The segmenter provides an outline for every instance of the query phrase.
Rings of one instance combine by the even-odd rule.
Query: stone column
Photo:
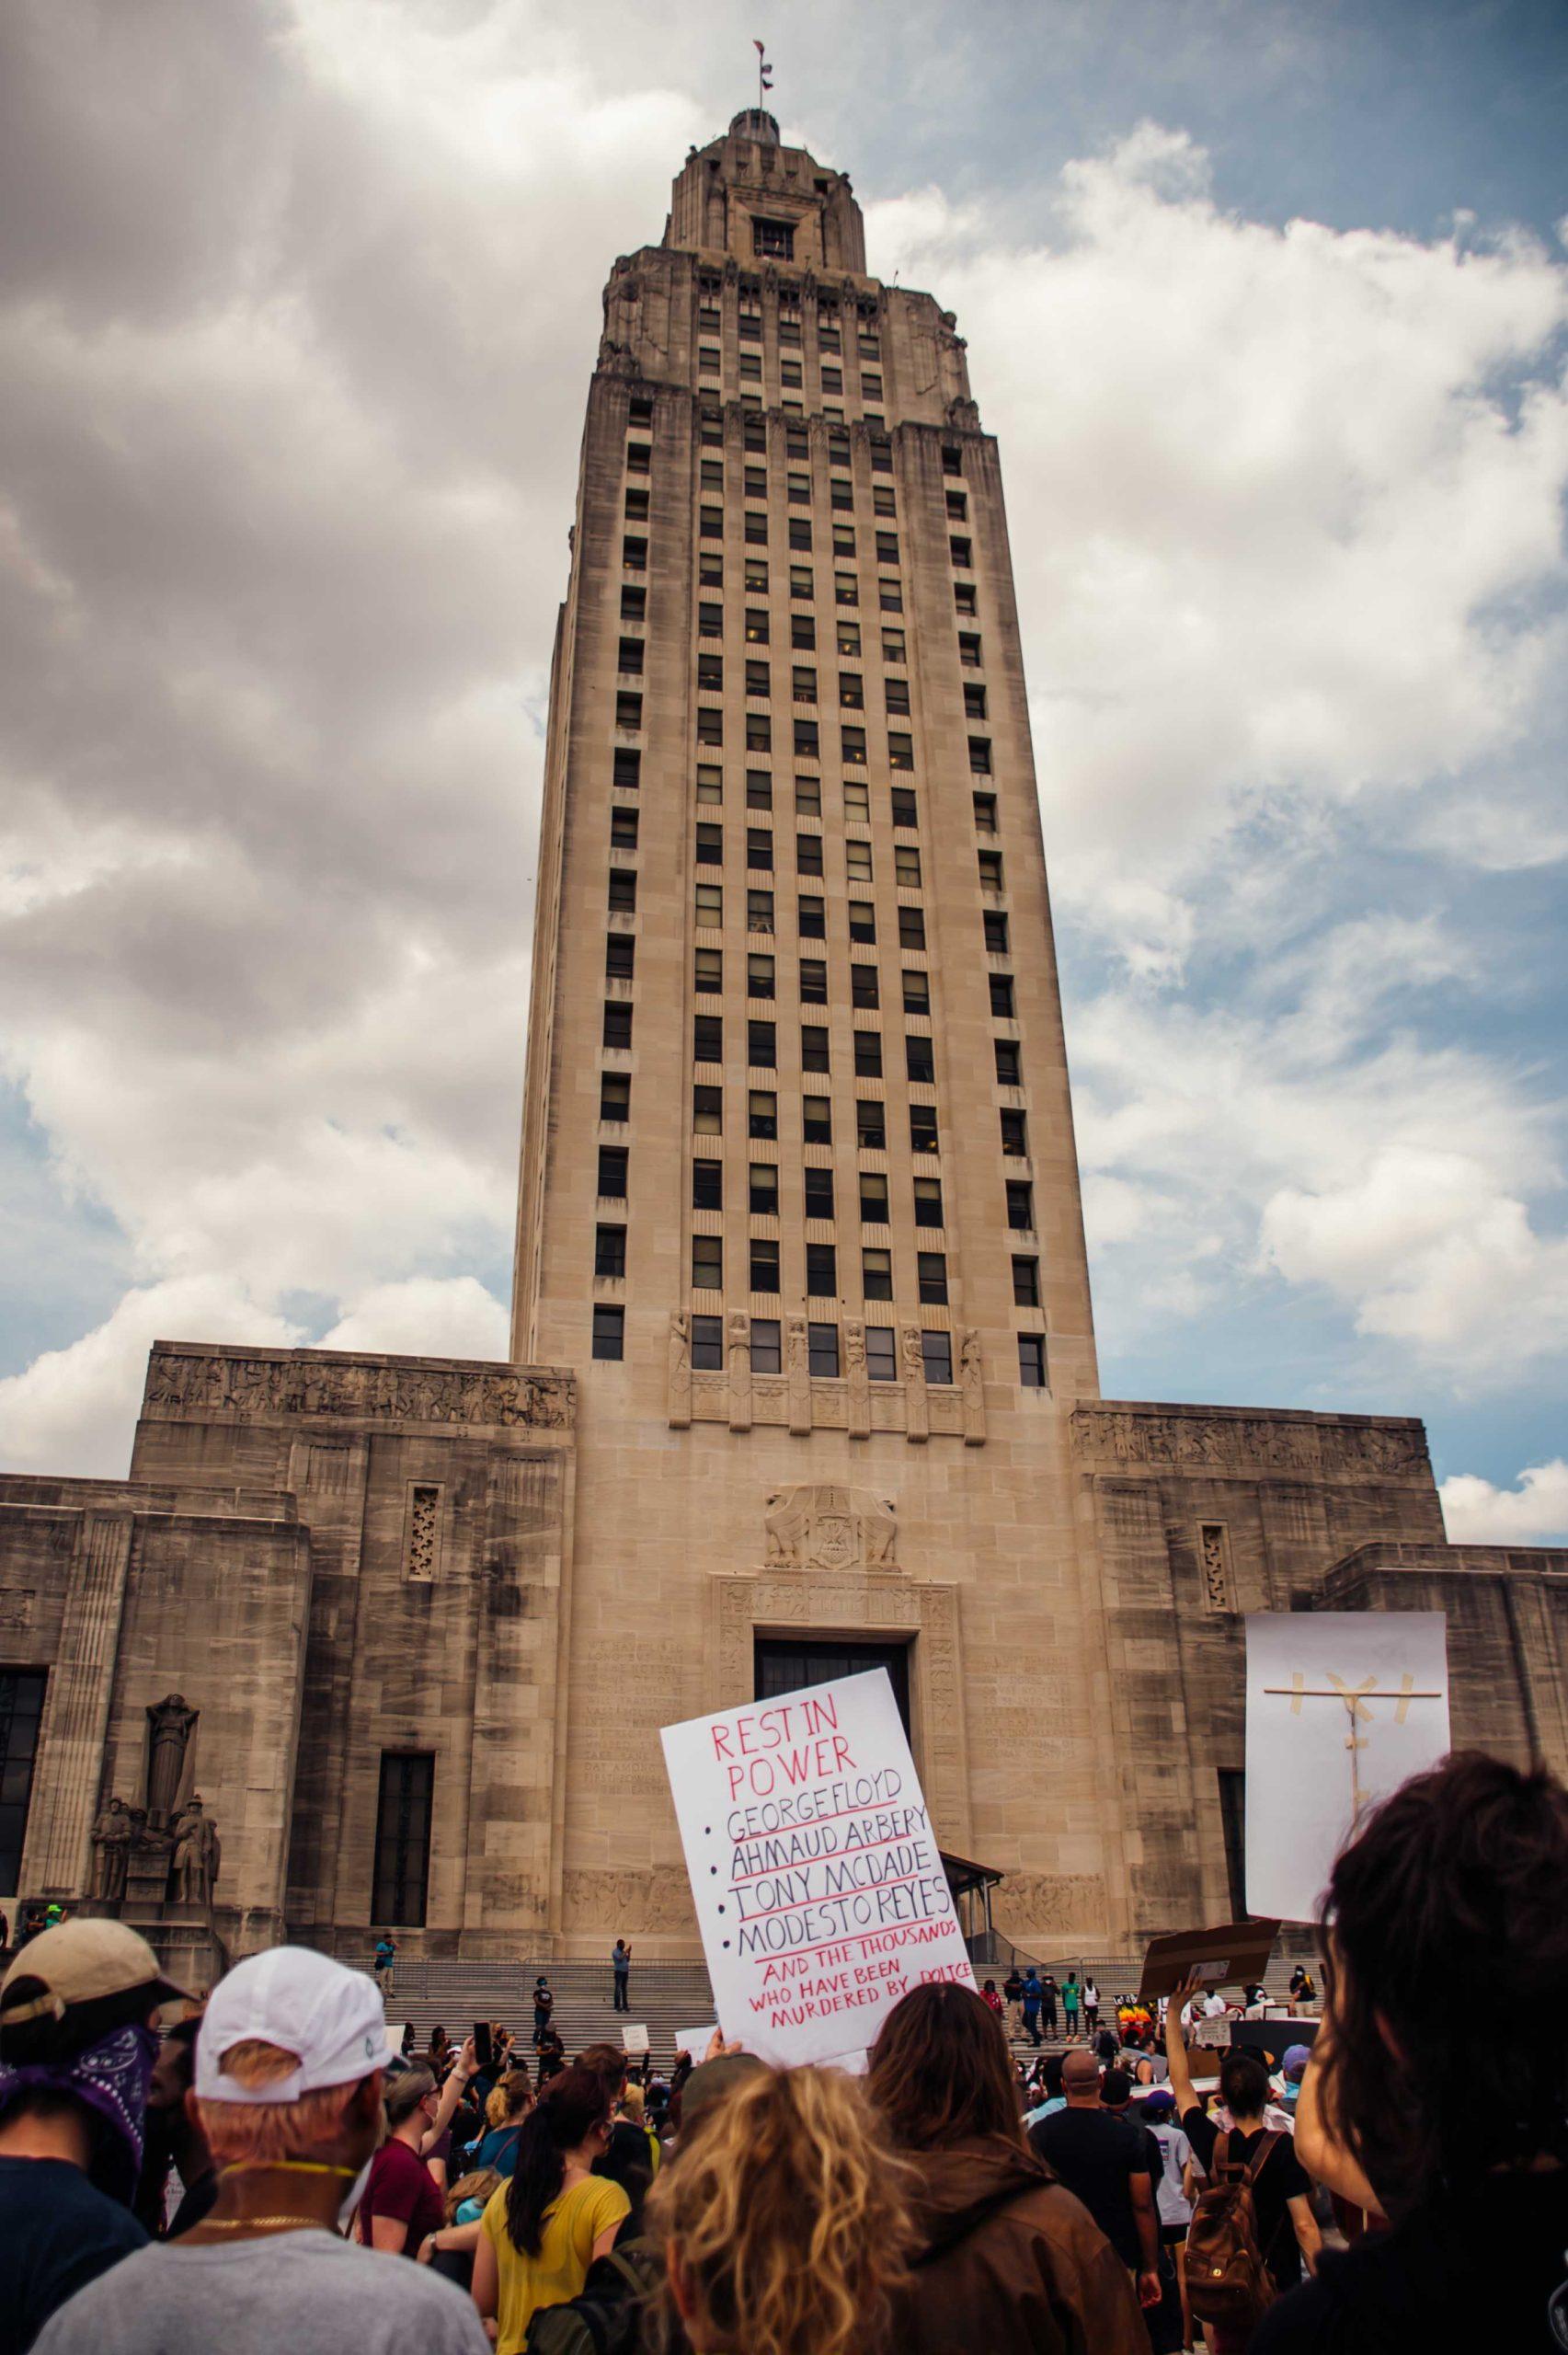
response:
[[[50,1674],[42,1718],[20,1886],[29,1895],[76,1899],[90,1886],[90,1835],[97,1810],[133,1528],[133,1516],[86,1513],[82,1520],[68,1575],[55,1665]]]
[[[793,1435],[808,1435],[812,1427],[812,1410],[809,1374],[808,1338],[806,1319],[792,1318],[787,1321],[787,1390],[789,1412],[789,1428]]]
[[[870,1396],[864,1323],[858,1319],[847,1319],[844,1327],[845,1337],[849,1435],[853,1438],[867,1438],[870,1434]]]
[[[734,1432],[750,1431],[752,1422],[751,1367],[750,1341],[750,1318],[742,1313],[733,1313],[728,1319],[727,1341],[729,1429]]]
[[[924,1372],[921,1328],[905,1326],[901,1335],[903,1375],[907,1419],[907,1440],[912,1443],[924,1443],[929,1438],[929,1401]]]

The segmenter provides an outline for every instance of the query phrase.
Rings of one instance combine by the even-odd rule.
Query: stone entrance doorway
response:
[[[754,1639],[754,1697],[761,1701],[807,1686],[883,1667],[887,1670],[907,1737],[910,1733],[910,1643],[864,1643],[834,1638],[818,1640],[794,1637],[776,1638],[759,1637]]]

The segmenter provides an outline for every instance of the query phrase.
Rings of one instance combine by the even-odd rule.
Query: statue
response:
[[[210,1907],[222,1854],[215,1825],[205,1815],[200,1794],[195,1794],[180,1811],[175,1829],[172,1871],[175,1901],[180,1904]]]
[[[166,1827],[179,1792],[188,1748],[200,1712],[190,1707],[177,1692],[147,1708],[148,1732],[147,1770],[145,1798],[148,1818],[155,1829]]]
[[[118,1904],[125,1895],[129,1853],[134,1829],[132,1815],[123,1800],[114,1796],[97,1818],[92,1829],[93,1866],[91,1898],[98,1903]]]
[[[984,1377],[979,1332],[974,1328],[965,1330],[961,1346],[960,1371],[964,1434],[967,1445],[981,1444],[985,1437]]]
[[[672,1427],[684,1428],[691,1422],[692,1374],[690,1354],[690,1320],[687,1311],[678,1310],[671,1314],[668,1353],[669,1421]]]

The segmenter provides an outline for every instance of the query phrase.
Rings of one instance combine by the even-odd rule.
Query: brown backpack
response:
[[[1216,2139],[1210,2182],[1196,2202],[1186,2245],[1186,2280],[1191,2311],[1198,2320],[1233,2331],[1253,2329],[1277,2295],[1259,2245],[1253,2187],[1281,2134],[1265,2131],[1253,2157],[1244,2167],[1230,2161],[1229,2132]]]

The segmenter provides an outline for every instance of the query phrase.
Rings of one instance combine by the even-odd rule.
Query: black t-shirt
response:
[[[1415,2211],[1392,2231],[1369,2234],[1346,2253],[1323,2252],[1317,2276],[1268,2311],[1251,2343],[1251,2355],[1423,2355],[1449,2348],[1485,2349],[1502,2355],[1548,2355],[1553,2345],[1546,2315],[1548,2300],[1568,2276],[1568,2170],[1488,2177],[1466,2191]]]
[[[1301,2279],[1300,2251],[1286,2204],[1290,2198],[1310,2195],[1310,2182],[1297,2158],[1291,2135],[1282,2131],[1253,2183],[1253,2199],[1260,2248],[1277,2290],[1292,2289]],[[1210,2177],[1214,2173],[1214,2151],[1223,2131],[1196,2105],[1183,2115],[1181,2122],[1200,2164]],[[1267,2130],[1261,2128],[1248,2134],[1230,2131],[1226,2151],[1232,2165],[1250,2165]]]
[[[76,2292],[125,2257],[147,2245],[148,2234],[130,2211],[95,2188],[78,2167],[59,2160],[0,2157],[0,2355],[23,2355],[54,2312]]]
[[[1145,2143],[1153,2141],[1143,2131],[1100,2109],[1069,2107],[1037,2122],[1028,2132],[1031,2145],[1089,2211],[1125,2264],[1136,2269],[1143,2264],[1133,2209],[1130,2180],[1137,2174],[1150,2175],[1153,2164]]]

